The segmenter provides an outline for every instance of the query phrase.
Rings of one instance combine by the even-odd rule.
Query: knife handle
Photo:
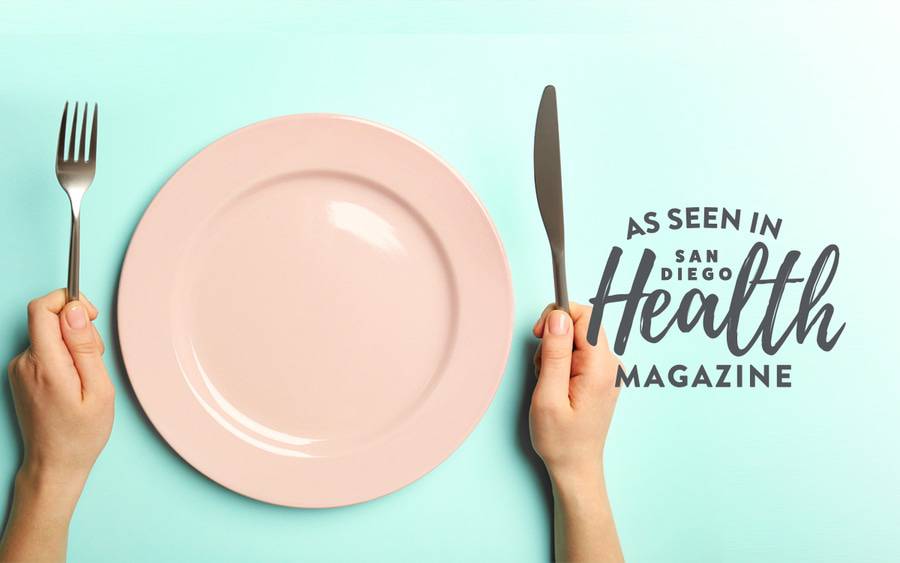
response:
[[[565,259],[565,255],[564,251],[552,251],[553,270],[556,305],[558,309],[562,309],[568,314],[570,313],[569,306],[569,301],[567,289]]]

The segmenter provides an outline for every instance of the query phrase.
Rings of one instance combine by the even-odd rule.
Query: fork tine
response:
[[[84,107],[84,111],[82,119],[82,125],[80,137],[79,148],[79,161],[83,163],[85,162],[86,138],[87,121],[88,107],[87,102],[85,102]]]
[[[90,148],[88,157],[91,162],[94,162],[96,158],[97,132],[98,120],[98,105],[99,104],[95,103],[92,121],[90,141]],[[85,110],[88,108],[86,106]]]
[[[63,161],[65,155],[64,151],[65,137],[67,116],[68,102],[66,102],[64,106],[61,123],[59,131],[59,136],[57,152],[57,161],[58,163]]]
[[[75,147],[76,133],[78,118],[78,102],[76,102],[74,110],[72,124],[70,134],[68,157],[68,161],[74,161],[75,157]]]

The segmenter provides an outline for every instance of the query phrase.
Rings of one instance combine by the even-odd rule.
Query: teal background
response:
[[[828,242],[841,245],[840,271],[828,297],[849,327],[832,353],[788,343],[776,361],[793,364],[792,389],[633,389],[622,392],[607,446],[607,479],[624,551],[632,562],[884,561],[900,559],[900,479],[896,281],[900,72],[899,10],[890,2],[457,3],[428,2],[219,2],[4,3],[0,20],[0,291],[0,357],[9,358],[24,346],[25,301],[65,283],[69,206],[53,175],[53,150],[63,100],[97,100],[101,107],[99,172],[83,209],[82,287],[104,312],[97,323],[108,344],[107,361],[118,390],[115,429],[82,497],[71,528],[70,561],[423,561],[536,562],[549,559],[551,536],[545,477],[528,448],[524,417],[530,387],[530,324],[552,294],[548,251],[533,195],[530,145],[541,87],[552,81],[559,89],[571,296],[583,302],[594,294],[610,245],[621,244],[629,261],[644,248],[719,248],[722,263],[735,266],[758,237],[744,232],[679,231],[625,242],[627,217],[674,206],[717,205],[761,211],[784,220],[772,261],[793,247],[804,251],[803,269]],[[474,433],[450,459],[415,484],[371,503],[333,510],[295,510],[258,503],[217,486],[181,461],[154,432],[136,402],[119,359],[112,315],[119,269],[131,233],[150,199],[177,168],[205,145],[240,126],[277,115],[317,111],[348,113],[388,124],[426,143],[459,170],[487,206],[506,244],[514,279],[517,318],[509,366],[492,406]],[[675,334],[655,346],[633,338],[623,361],[640,365],[730,361],[722,342]],[[0,474],[11,484],[21,448],[8,390],[0,395]],[[741,363],[767,361],[758,351]]]

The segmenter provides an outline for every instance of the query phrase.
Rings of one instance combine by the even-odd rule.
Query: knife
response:
[[[569,313],[569,304],[566,280],[563,207],[556,93],[554,85],[549,85],[544,88],[537,115],[534,142],[534,173],[537,201],[550,245],[552,257],[556,307]]]

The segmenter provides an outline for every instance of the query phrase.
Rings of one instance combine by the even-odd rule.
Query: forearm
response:
[[[554,500],[555,553],[557,562],[574,563],[608,563],[624,561],[616,530],[610,505],[606,490],[602,467],[551,476]]]
[[[83,483],[55,477],[45,472],[33,471],[23,467],[16,476],[13,504],[0,545],[0,563],[28,562],[65,562],[69,523]]]

